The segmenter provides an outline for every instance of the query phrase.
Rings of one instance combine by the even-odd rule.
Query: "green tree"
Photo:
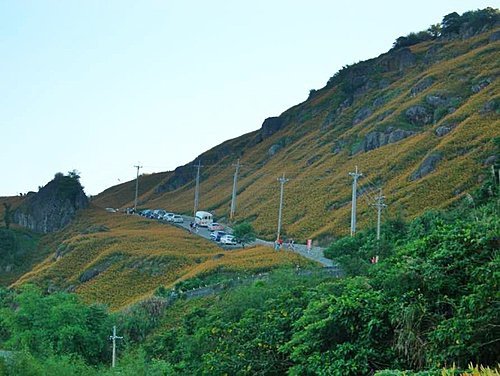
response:
[[[235,226],[233,229],[233,234],[240,244],[241,243],[244,247],[244,245],[249,243],[255,240],[256,236],[255,231],[252,225],[246,222],[240,224]]]

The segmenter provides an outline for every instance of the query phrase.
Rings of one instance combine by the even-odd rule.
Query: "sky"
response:
[[[203,152],[223,142],[260,128],[265,118],[278,115],[306,99],[311,89],[320,89],[342,66],[375,57],[389,50],[397,37],[425,29],[432,24],[439,23],[446,14],[498,6],[500,1],[464,0],[375,1],[297,0],[178,0],[174,1],[146,0],[137,1],[115,0],[46,1],[0,0],[0,159],[3,165],[0,181],[0,196],[10,196],[37,190],[51,180],[57,172],[79,171],[86,194],[94,195],[109,187],[135,178],[135,165],[142,165],[141,173],[168,171],[192,161]]]

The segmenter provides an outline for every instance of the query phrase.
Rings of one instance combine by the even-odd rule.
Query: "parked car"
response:
[[[222,231],[215,231],[211,233],[210,234],[210,238],[215,241],[217,242],[220,241],[221,237],[227,234],[226,232]]]
[[[211,231],[224,230],[224,226],[216,222],[214,222],[208,225],[208,230]]]
[[[157,209],[153,211],[154,214],[154,218],[157,219],[162,219],[162,217],[166,214],[166,210],[161,209]]]
[[[174,215],[170,221],[174,223],[183,223],[184,221],[183,217],[180,215]]]
[[[170,212],[169,212],[165,214],[164,214],[162,218],[163,220],[167,221],[171,221],[175,214]]]
[[[226,234],[220,238],[220,242],[221,244],[230,245],[236,245],[237,243],[235,237],[232,235]]]

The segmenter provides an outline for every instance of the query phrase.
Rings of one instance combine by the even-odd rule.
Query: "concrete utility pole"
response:
[[[137,168],[136,182],[135,193],[134,208],[134,212],[135,214],[137,209],[138,193],[138,187],[139,169],[143,167],[142,166],[136,165],[135,168]]]
[[[121,336],[117,336],[116,333],[116,326],[113,326],[113,335],[108,338],[113,341],[112,348],[112,368],[114,368],[116,363],[116,340],[119,339],[123,339],[123,337]]]
[[[276,241],[280,239],[281,224],[282,210],[283,202],[284,188],[284,184],[290,180],[285,178],[284,172],[282,177],[277,179],[279,181],[280,185],[280,200],[279,209],[278,222],[277,237]]]
[[[371,204],[377,208],[377,240],[380,240],[380,236],[381,218],[381,211],[387,206],[384,202],[385,196],[382,196],[382,190],[380,187],[379,192],[379,193],[375,198],[375,204]]]
[[[235,166],[235,171],[233,181],[232,198],[231,202],[230,217],[231,222],[233,219],[236,208],[236,199],[237,185],[237,181],[239,170],[241,166],[240,161],[240,159],[238,159],[236,165],[232,165]]]
[[[356,207],[357,191],[356,193],[357,187],[357,182],[358,178],[362,176],[362,173],[358,173],[358,167],[356,166],[355,172],[350,172],[349,175],[353,177],[352,198],[351,222],[350,235],[352,236],[355,234],[356,230]]]
[[[198,161],[198,165],[195,165],[197,168],[196,182],[195,189],[194,206],[194,210],[193,214],[194,218],[198,209],[199,201],[199,193],[200,173],[200,168],[204,166],[201,165],[201,161]]]

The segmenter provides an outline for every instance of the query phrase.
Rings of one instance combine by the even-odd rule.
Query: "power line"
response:
[[[378,195],[375,197],[376,201],[375,204],[371,204],[377,208],[377,240],[380,240],[380,236],[381,218],[381,211],[388,206],[384,203],[385,197],[386,196],[382,196],[382,190],[380,187]]]

